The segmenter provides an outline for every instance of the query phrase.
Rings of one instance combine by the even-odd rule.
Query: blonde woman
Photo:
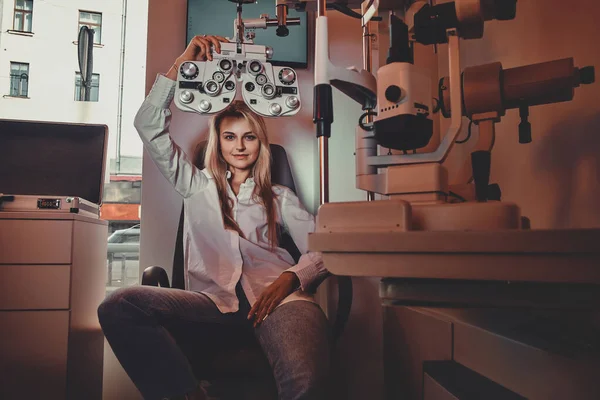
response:
[[[271,184],[270,151],[264,120],[253,112],[242,102],[236,102],[212,118],[205,158],[206,169],[199,170],[172,140],[169,134],[171,114],[169,108],[174,93],[177,68],[182,61],[211,59],[210,46],[219,53],[221,36],[196,36],[165,75],[160,74],[136,116],[135,125],[148,152],[163,175],[182,196],[185,212],[184,243],[186,290],[141,286],[120,289],[108,296],[98,310],[101,326],[116,356],[145,399],[204,399],[205,395],[192,372],[179,336],[181,332],[192,333],[197,344],[206,346],[206,359],[219,348],[235,345],[236,335],[245,334],[256,337],[271,366],[280,399],[324,399],[329,371],[330,340],[327,318],[305,289],[323,279],[326,274],[319,254],[307,252],[307,236],[314,228],[314,219],[291,190]],[[287,230],[303,254],[297,264],[286,250],[277,246],[277,226]]]

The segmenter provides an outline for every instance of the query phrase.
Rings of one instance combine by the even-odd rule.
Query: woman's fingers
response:
[[[260,296],[251,308],[247,317],[249,319],[251,319],[255,317],[261,305],[264,296]]]
[[[262,322],[265,317],[266,319],[268,304],[269,304],[269,300],[267,296],[262,296],[263,298],[260,305],[256,311],[254,318],[254,321],[253,326],[256,327]]]
[[[283,298],[279,294],[274,293],[271,298],[266,301],[262,303],[261,308],[260,314],[257,314],[254,323],[254,327],[260,324],[269,316],[280,303]]]
[[[209,41],[209,42],[213,44],[214,50],[215,52],[220,53],[221,51],[221,47],[220,42],[218,38],[214,36],[209,36],[205,38]]]
[[[203,59],[212,60],[212,55],[210,52],[210,45],[208,41],[206,39],[200,38],[198,42],[199,46],[201,50],[200,55],[200,59],[203,60]]]

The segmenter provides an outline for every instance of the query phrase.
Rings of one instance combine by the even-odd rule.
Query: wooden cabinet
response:
[[[41,398],[48,399],[79,399],[100,400],[102,396],[103,337],[97,318],[97,308],[105,296],[107,222],[74,214],[34,212],[0,212],[0,398],[4,400]]]

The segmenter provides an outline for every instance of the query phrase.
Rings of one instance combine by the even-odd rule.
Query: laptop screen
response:
[[[104,178],[106,150],[109,131],[105,125],[75,124],[29,121],[0,120],[0,193],[20,195],[36,195],[77,196],[97,204],[101,203]]]

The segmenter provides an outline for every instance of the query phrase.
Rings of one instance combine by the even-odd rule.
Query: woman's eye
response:
[[[226,135],[224,136],[225,140],[233,140],[235,137],[232,135]]]
[[[254,135],[248,135],[244,137],[246,138],[246,139],[250,141],[256,140],[258,138]]]

